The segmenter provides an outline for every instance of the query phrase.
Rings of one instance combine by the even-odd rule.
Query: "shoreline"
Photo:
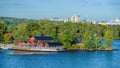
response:
[[[54,52],[61,52],[74,51],[111,51],[120,50],[118,49],[113,48],[107,49],[86,49],[74,48],[69,48],[71,49],[67,49],[64,51],[51,51]],[[34,52],[52,52],[50,51],[43,51],[31,50],[19,49],[7,49],[10,50],[21,51]]]
[[[70,48],[66,50],[71,51],[112,51],[117,50],[119,49],[112,48],[100,49],[86,49],[74,48]]]
[[[10,53],[6,55],[12,56],[25,55],[36,55],[49,53],[53,53],[54,52],[41,51],[37,51],[25,50],[21,50],[17,49],[19,50],[13,49],[6,49],[9,50],[15,50],[15,53]],[[74,51],[72,52],[77,51],[90,51],[88,52],[93,51],[111,51],[120,50],[118,49],[111,48],[109,49],[85,49],[75,48],[71,48],[69,49],[65,49],[67,50],[63,52],[65,52]],[[7,50],[5,49],[4,49],[2,50]]]
[[[65,51],[114,51],[114,50],[120,50],[115,48],[106,48],[106,49],[68,48],[68,49],[65,49]],[[38,51],[38,50],[32,50],[30,48],[7,48],[7,49],[3,49],[1,48],[0,50],[16,50],[16,51],[30,51],[30,52],[42,52],[42,51]],[[47,52],[47,51],[43,51],[43,52]],[[49,51],[48,52],[49,52]]]

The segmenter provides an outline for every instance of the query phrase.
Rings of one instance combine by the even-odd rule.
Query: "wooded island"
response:
[[[16,44],[20,41],[28,40],[30,37],[35,36],[52,36],[56,42],[59,41],[63,43],[64,47],[65,48],[69,48],[67,49],[73,48],[90,49],[102,49],[111,48],[112,44],[114,39],[120,39],[120,27],[119,25],[115,26],[106,26],[98,24],[94,24],[90,22],[74,22],[76,23],[68,22],[64,23],[64,22],[51,21],[45,20],[34,20],[22,19],[10,18],[2,17],[4,18],[0,19],[0,42],[3,43],[12,43]]]

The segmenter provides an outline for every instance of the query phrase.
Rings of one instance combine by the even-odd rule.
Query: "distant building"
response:
[[[120,20],[118,19],[114,20],[109,21],[111,22],[107,22],[107,25],[113,26],[116,25],[120,25]]]
[[[100,21],[102,22],[98,22],[98,24],[105,25],[107,25],[107,22],[105,21]]]
[[[80,20],[80,16],[79,15],[75,15],[71,17],[71,22],[79,22]]]
[[[106,22],[102,22],[98,24],[105,25],[112,26],[116,25],[120,25],[120,20],[118,19],[114,20],[113,20]]]
[[[70,21],[68,19],[60,18],[46,18],[43,20],[55,21],[62,22],[66,23],[64,22]]]

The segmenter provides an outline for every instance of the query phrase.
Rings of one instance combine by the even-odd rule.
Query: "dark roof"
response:
[[[24,41],[22,42],[27,43],[29,41]]]
[[[47,44],[45,43],[47,42],[42,42],[43,45]]]
[[[34,36],[35,40],[52,40],[54,39],[50,36],[35,36],[35,38]]]
[[[22,42],[27,43],[29,41],[25,40],[22,40],[18,42]]]
[[[46,42],[51,46],[62,46],[64,45],[60,42]]]

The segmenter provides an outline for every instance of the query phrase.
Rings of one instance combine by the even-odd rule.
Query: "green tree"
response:
[[[63,23],[59,24],[59,28],[58,33],[59,31],[58,35],[58,39],[62,42],[63,42],[65,48],[69,48],[73,43],[72,43],[75,38],[75,32],[76,32],[75,28],[75,24],[70,22],[66,22],[68,23]]]
[[[115,25],[117,26],[113,26],[112,29],[112,30],[114,34],[114,38],[116,39],[120,39],[120,32],[119,34],[120,30],[120,25]]]
[[[33,32],[34,34],[36,30],[37,31],[39,29],[39,25],[36,23],[31,22],[32,23],[28,23],[26,26],[26,31],[28,32],[26,32],[29,37],[32,36]]]
[[[15,38],[14,42],[16,43],[17,41],[29,39],[28,38],[27,32],[25,27],[27,26],[24,24],[20,24],[16,27],[18,28],[14,31],[14,38]]]
[[[113,31],[109,30],[108,29],[105,33],[104,39],[106,44],[106,48],[110,48],[112,45],[114,37],[113,35]]]
[[[13,39],[14,41],[13,37],[13,33],[7,33],[5,34],[4,35],[4,42],[7,43],[13,43]]]
[[[92,34],[89,30],[85,30],[87,31],[83,34],[82,44],[83,42],[85,44],[87,48],[90,48],[93,43],[91,40],[92,40]]]
[[[7,27],[5,23],[3,22],[5,21],[0,21],[0,42],[3,42],[4,40],[4,34],[6,33]]]
[[[43,35],[51,36],[49,35],[53,36],[52,35],[53,30],[55,30],[54,26],[55,28],[55,24],[48,22],[44,22],[43,27],[42,25],[42,29]],[[54,32],[55,34],[55,31]]]
[[[59,34],[59,39],[62,43],[63,42],[65,48],[69,48],[72,44],[73,39],[74,41],[74,37],[73,33],[66,31],[68,32],[65,32],[60,35]]]
[[[17,27],[14,25],[11,25],[7,26],[7,32],[10,33],[11,33],[16,30]]]

